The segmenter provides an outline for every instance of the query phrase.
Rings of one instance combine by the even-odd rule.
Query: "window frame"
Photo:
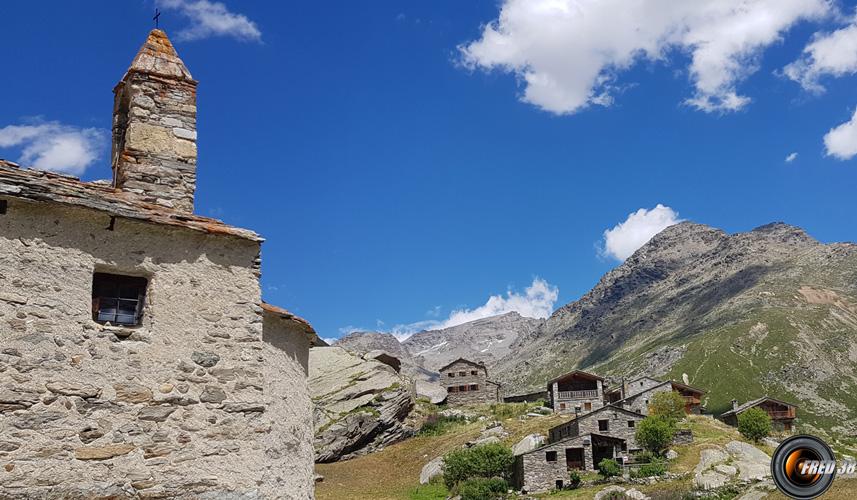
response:
[[[598,422],[599,431],[609,431],[609,419],[602,419],[604,420],[600,420],[596,421]]]
[[[549,450],[545,452],[545,458],[546,462],[557,462],[557,455],[558,455],[557,451],[553,450]],[[550,458],[553,457],[552,459]]]
[[[125,275],[97,271],[92,274],[92,287],[91,291],[92,307],[92,320],[100,324],[129,328],[138,327],[143,324],[143,315],[149,282],[149,278],[141,276]],[[132,309],[127,306],[133,306],[133,323],[122,319],[129,317]],[[111,301],[115,304],[111,310],[108,305]],[[126,307],[123,309],[123,302]]]

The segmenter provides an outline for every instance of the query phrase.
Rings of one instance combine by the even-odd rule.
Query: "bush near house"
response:
[[[636,471],[632,471],[631,476],[637,478],[661,476],[667,472],[667,463],[664,459],[658,458],[653,458],[650,462],[642,465]]]
[[[621,468],[615,460],[606,458],[601,460],[597,466],[600,474],[606,478],[615,477],[621,475]]]
[[[455,490],[462,500],[494,500],[500,498],[505,498],[508,488],[508,484],[505,480],[498,478],[472,478],[458,484]]]
[[[738,415],[738,431],[746,438],[755,442],[760,441],[771,433],[771,419],[767,412],[759,408],[751,408]]]
[[[674,424],[684,419],[686,415],[685,410],[685,402],[683,397],[676,392],[672,391],[658,393],[654,395],[648,408],[650,416],[656,416],[671,422]]]
[[[575,469],[569,470],[569,478],[568,487],[571,489],[575,489],[579,487],[582,481],[581,475],[579,471]]]
[[[470,448],[455,449],[444,457],[444,484],[451,489],[460,482],[475,478],[501,478],[505,480],[510,480],[511,467],[514,461],[514,456],[510,448],[499,444],[489,444]]]
[[[636,441],[645,449],[656,455],[661,455],[664,450],[670,445],[676,431],[674,423],[670,420],[656,416],[648,416],[641,421],[637,426],[636,435]]]

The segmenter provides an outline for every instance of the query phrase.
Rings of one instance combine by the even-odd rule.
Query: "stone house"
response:
[[[614,459],[622,455],[625,442],[620,439],[603,435],[590,433],[584,435],[569,437],[517,456],[513,468],[513,484],[516,489],[531,493],[563,488],[569,481],[569,471],[574,470],[595,470],[596,464],[605,458]]]
[[[500,402],[500,384],[489,380],[487,369],[484,364],[460,358],[438,369],[440,376],[440,383],[447,391],[447,403],[452,406],[461,405],[470,405]]]
[[[114,91],[112,183],[84,182],[72,177],[25,169],[0,160],[0,453],[5,468],[0,478],[0,496],[7,498],[114,498],[123,497],[192,498],[313,498],[312,410],[306,380],[309,347],[319,341],[310,324],[287,311],[262,302],[259,280],[261,237],[253,232],[193,214],[196,178],[196,83],[162,30],[153,30]]]
[[[722,414],[720,418],[729,425],[738,426],[738,415],[753,407],[757,407],[767,412],[771,419],[772,423],[772,428],[776,431],[792,433],[794,429],[794,421],[796,417],[796,411],[797,407],[793,404],[765,396],[764,397],[738,405],[737,400],[732,400],[732,409]]]
[[[637,445],[635,437],[636,431],[636,424],[645,417],[640,414],[612,405],[607,405],[588,413],[581,414],[577,417],[551,428],[548,433],[548,443],[555,443],[567,438],[593,433],[622,439],[626,442],[628,451],[636,451],[640,449]]]
[[[551,405],[555,413],[584,413],[596,410],[604,406],[604,378],[578,369],[560,376],[548,382],[547,387]]]
[[[621,387],[607,394],[607,401],[614,399],[616,394],[627,394],[623,399],[611,401],[613,405],[648,416],[648,407],[654,395],[660,392],[667,392],[672,391],[678,393],[685,401],[685,413],[690,414],[701,414],[701,399],[706,391],[673,381],[661,381],[648,377],[642,377],[627,383],[623,383]]]
[[[567,483],[570,470],[595,470],[598,463],[605,458],[616,459],[620,462],[625,462],[630,453],[639,449],[635,441],[636,426],[644,417],[639,414],[610,405],[606,405],[588,413],[582,414],[549,430],[548,443],[538,449],[516,456],[513,472],[515,487],[530,492],[538,492],[560,487]]]

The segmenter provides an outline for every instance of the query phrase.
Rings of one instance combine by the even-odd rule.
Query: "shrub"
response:
[[[433,413],[428,416],[418,432],[418,435],[429,436],[438,436],[444,434],[451,428],[457,425],[468,422],[466,418],[462,416],[443,416],[436,413]]]
[[[605,458],[600,461],[597,467],[598,467],[599,472],[603,477],[608,478],[618,476],[621,474],[621,468],[618,463],[614,460]]]
[[[632,477],[648,477],[661,476],[667,472],[667,462],[661,459],[655,459],[652,461],[642,465],[632,475]]]
[[[457,485],[456,490],[462,500],[492,500],[500,498],[504,498],[508,490],[508,484],[504,479],[496,478],[472,478],[461,482]]]
[[[771,420],[769,415],[763,410],[759,408],[751,408],[738,415],[738,430],[747,439],[757,442],[769,435],[771,431]]]
[[[684,419],[686,415],[685,410],[685,399],[675,391],[659,392],[653,396],[649,408],[649,415],[656,416],[671,422],[675,423]]]
[[[660,417],[650,416],[645,418],[637,425],[636,436],[636,441],[645,449],[659,456],[671,443],[675,433],[675,426],[671,421]]]
[[[575,489],[579,487],[582,481],[581,473],[577,470],[573,469],[569,471],[569,481],[568,485],[570,489]]]
[[[514,461],[514,456],[510,448],[499,444],[489,444],[471,448],[455,449],[444,457],[444,481],[449,489],[458,483],[473,478],[491,478],[498,477],[509,480],[510,476],[510,469]]]
[[[527,413],[529,408],[528,403],[495,403],[490,405],[489,410],[494,417],[498,419],[505,419],[518,417]]]

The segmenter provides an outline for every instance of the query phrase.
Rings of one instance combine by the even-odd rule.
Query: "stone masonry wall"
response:
[[[645,416],[627,412],[607,406],[600,410],[585,415],[550,429],[550,442],[556,442],[568,437],[585,435],[591,433],[618,438],[626,440],[629,451],[638,449],[635,438],[637,422],[641,421]],[[604,431],[599,429],[599,420],[608,420],[608,430]],[[628,421],[635,422],[633,427],[629,426]]]
[[[663,392],[667,392],[673,390],[670,384],[662,384],[659,386],[651,387],[643,391],[623,400],[622,405],[624,409],[644,415],[648,415],[648,406],[656,393]]]
[[[0,489],[0,498],[269,498],[312,498],[312,424],[305,375],[305,346],[274,326],[264,329],[258,280],[258,242],[118,219],[109,231],[110,217],[101,212],[9,199],[6,213],[0,216]],[[146,276],[149,280],[141,326],[117,334],[90,319],[92,279],[94,271]]]
[[[126,192],[135,193],[146,201],[188,212],[193,212],[197,156],[196,137],[196,82],[179,80],[138,72],[129,72],[125,80],[117,86],[114,106],[113,141],[114,185]]]
[[[440,385],[448,390],[447,403],[451,405],[469,405],[489,403],[494,403],[498,401],[498,390],[497,385],[487,382],[487,371],[484,367],[480,367],[473,364],[460,361],[444,369],[440,377]],[[466,385],[469,389],[470,384],[478,384],[478,390],[474,391],[469,390],[465,392],[450,392],[448,387]],[[477,375],[472,375],[471,371],[476,371]],[[465,372],[464,376],[459,375],[461,371]],[[449,377],[449,373],[454,373],[453,377]]]

